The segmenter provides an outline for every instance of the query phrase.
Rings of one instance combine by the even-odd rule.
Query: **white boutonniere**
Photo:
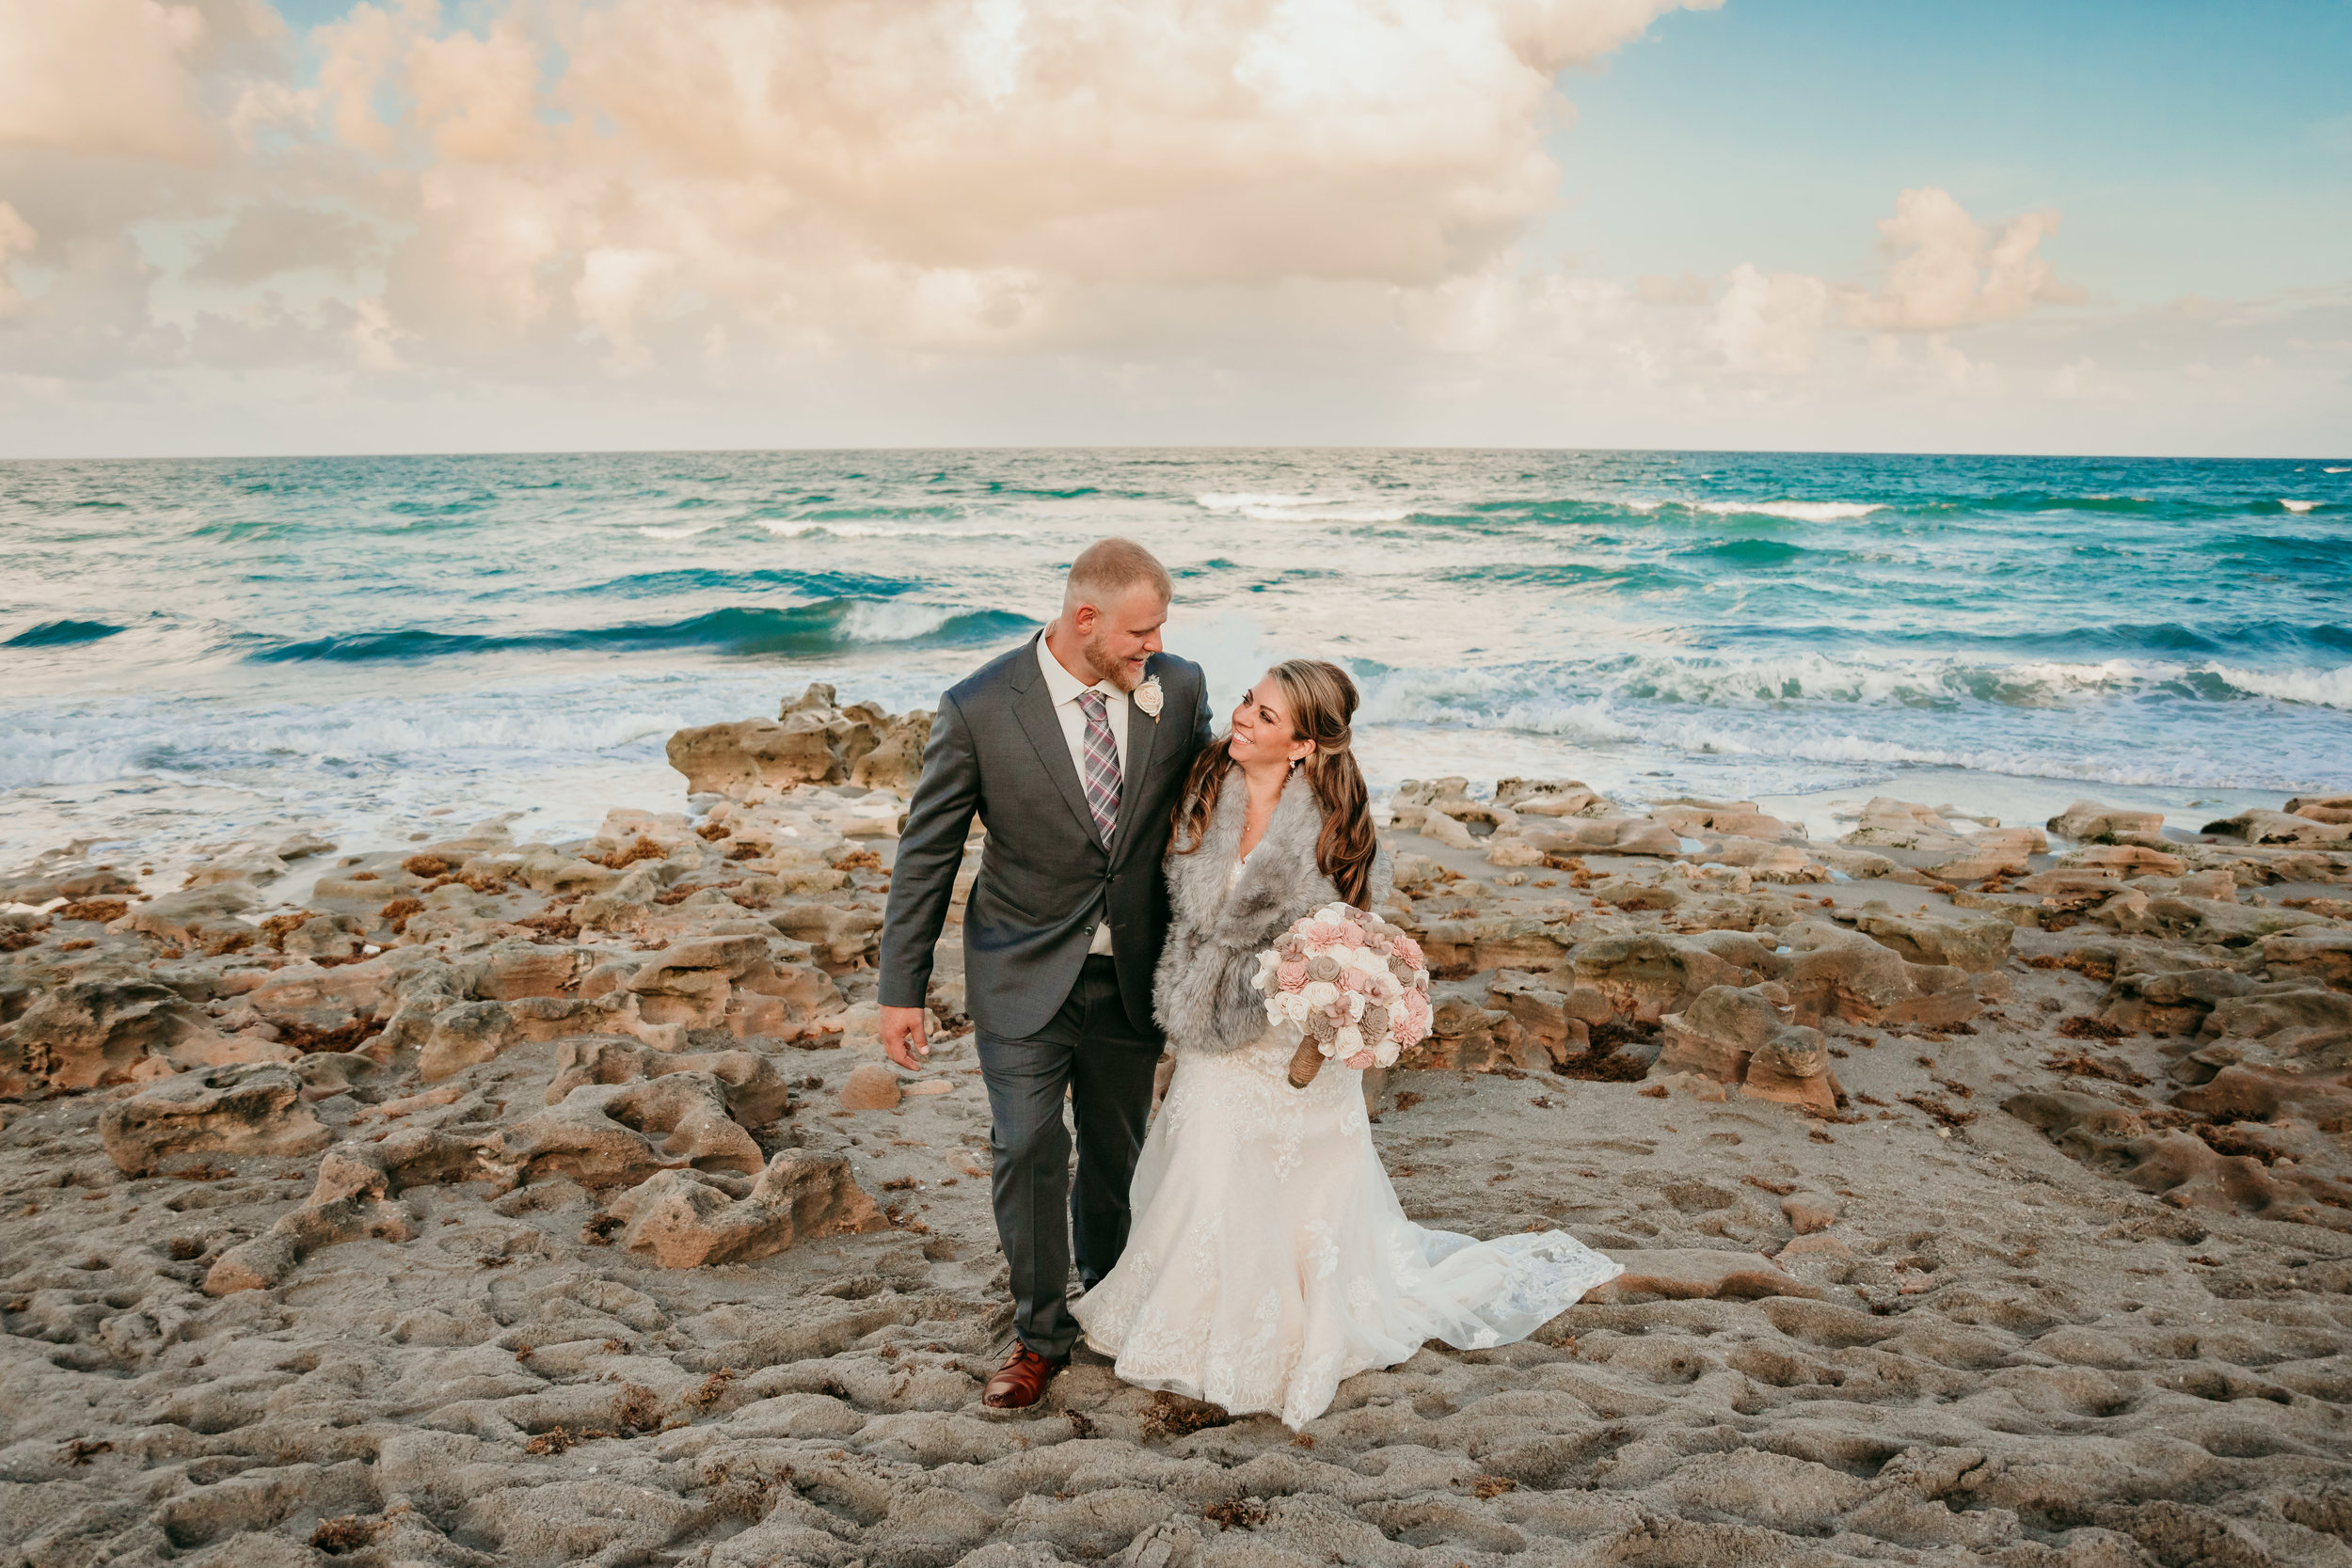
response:
[[[1140,684],[1133,694],[1133,701],[1147,717],[1156,721],[1161,713],[1164,700],[1159,678],[1153,674]]]

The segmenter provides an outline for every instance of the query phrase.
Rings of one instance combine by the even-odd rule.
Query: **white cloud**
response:
[[[2056,211],[1979,219],[1944,188],[1902,190],[1879,226],[1879,277],[1824,277],[1761,253],[1725,274],[1604,278],[1531,254],[1562,184],[1553,150],[1574,113],[1554,79],[1637,39],[1677,0],[364,0],[294,46],[258,0],[0,0],[0,414],[36,406],[11,374],[73,381],[89,396],[220,398],[226,377],[311,374],[322,412],[381,394],[406,408],[512,407],[535,388],[552,411],[756,408],[819,386],[827,417],[867,402],[864,439],[940,438],[906,425],[930,400],[962,408],[975,438],[1053,438],[1115,408],[1132,417],[1115,436],[1180,438],[1163,416],[1234,410],[1218,438],[1345,436],[1318,420],[1398,418],[1391,439],[1425,431],[1397,409],[1487,410],[1500,433],[1581,405],[1602,418],[1554,433],[1577,442],[1645,407],[1670,440],[1698,417],[1824,419],[1823,408],[1990,407],[2021,387],[2071,407],[2120,407],[2146,364],[2056,275]],[[2220,302],[2163,330],[2207,335],[2178,360],[2243,366],[2265,352],[2281,384],[2341,348],[2334,301]]]

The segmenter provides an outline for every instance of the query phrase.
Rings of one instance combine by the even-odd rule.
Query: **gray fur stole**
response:
[[[1287,781],[1267,828],[1228,895],[1225,883],[1235,862],[1248,807],[1248,784],[1237,768],[1229,772],[1199,847],[1189,854],[1169,853],[1165,868],[1173,916],[1154,976],[1154,1012],[1176,1054],[1223,1054],[1248,1047],[1266,1034],[1264,998],[1252,983],[1260,954],[1296,920],[1341,897],[1333,882],[1319,869],[1315,854],[1323,824],[1319,802],[1302,774]],[[1388,898],[1393,885],[1391,858],[1384,846],[1375,860],[1367,897],[1375,905]]]

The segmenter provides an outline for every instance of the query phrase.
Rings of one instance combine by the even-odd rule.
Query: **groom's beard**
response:
[[[1119,657],[1109,646],[1109,640],[1099,632],[1081,644],[1082,657],[1097,678],[1105,681],[1123,692],[1131,692],[1142,682],[1145,661],[1129,661]]]

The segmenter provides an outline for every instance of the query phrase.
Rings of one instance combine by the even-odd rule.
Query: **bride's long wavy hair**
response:
[[[1295,737],[1313,740],[1314,750],[1299,764],[1321,808],[1323,825],[1317,846],[1317,864],[1348,904],[1363,908],[1377,847],[1376,832],[1369,809],[1368,790],[1352,750],[1351,719],[1359,703],[1359,691],[1346,672],[1325,660],[1293,659],[1276,665],[1270,671],[1294,716]],[[1170,853],[1186,855],[1199,849],[1233,763],[1228,733],[1204,747],[1193,764],[1174,816]]]

